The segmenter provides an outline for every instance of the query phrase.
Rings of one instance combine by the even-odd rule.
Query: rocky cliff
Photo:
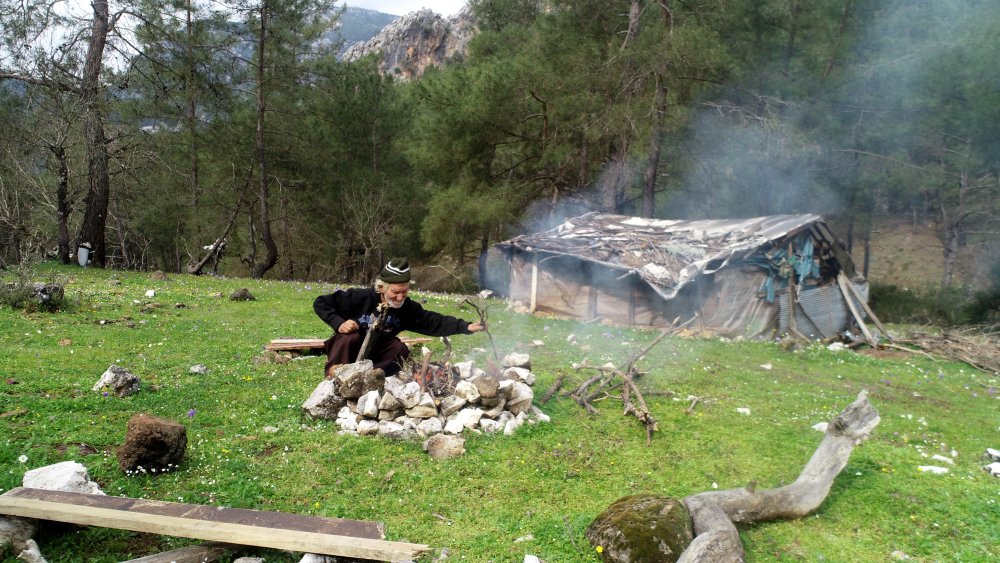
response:
[[[384,74],[390,74],[402,80],[420,77],[427,68],[461,60],[465,55],[469,40],[474,36],[477,30],[477,21],[466,6],[461,12],[447,19],[426,9],[408,14],[394,21],[367,42],[355,44],[344,53],[343,60],[354,61],[372,53],[381,53],[380,71]]]

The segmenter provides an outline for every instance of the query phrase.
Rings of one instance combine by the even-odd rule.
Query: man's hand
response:
[[[478,332],[486,330],[487,327],[482,323],[476,322],[477,323],[472,323],[468,325],[468,330],[471,332]]]
[[[349,319],[345,321],[338,327],[337,332],[341,334],[347,334],[355,332],[360,329],[358,323],[354,320]]]

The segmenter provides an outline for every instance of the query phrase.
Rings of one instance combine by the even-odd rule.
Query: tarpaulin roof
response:
[[[821,216],[813,214],[767,216],[745,219],[715,220],[678,220],[652,219],[594,212],[566,220],[555,228],[538,233],[522,235],[498,244],[499,248],[514,248],[528,252],[540,252],[574,257],[638,275],[665,299],[672,299],[681,288],[701,274],[709,274],[725,266],[733,258],[743,259],[765,244],[799,232],[814,224],[821,224],[819,231],[826,239],[829,235]]]

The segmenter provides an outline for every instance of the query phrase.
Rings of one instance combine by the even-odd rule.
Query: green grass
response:
[[[304,419],[300,406],[321,379],[322,359],[309,356],[283,364],[259,361],[263,345],[275,337],[326,337],[329,329],[311,312],[312,299],[334,285],[175,276],[154,282],[146,273],[106,271],[42,264],[36,275],[66,281],[68,309],[54,314],[0,308],[0,491],[20,486],[25,470],[67,460],[81,461],[107,494],[378,521],[386,523],[389,539],[425,543],[459,561],[521,561],[528,552],[548,562],[599,560],[583,536],[587,525],[609,504],[624,495],[647,492],[681,497],[707,489],[740,487],[755,479],[765,489],[793,481],[822,438],[812,425],[832,418],[866,388],[883,419],[868,442],[857,448],[819,511],[803,520],[760,524],[740,529],[748,561],[882,561],[897,549],[920,561],[983,561],[1000,559],[1000,481],[980,470],[986,447],[1000,448],[998,378],[961,365],[912,356],[874,357],[815,346],[789,353],[770,343],[667,338],[639,363],[648,373],[639,383],[660,426],[649,448],[638,421],[622,416],[619,400],[597,402],[601,414],[591,417],[566,397],[540,405],[553,422],[523,427],[514,437],[469,435],[462,458],[435,462],[421,450],[421,443],[338,435],[333,422]],[[579,382],[571,362],[623,362],[655,337],[656,333],[516,315],[497,302],[490,310],[491,330],[502,352],[527,349],[532,355],[538,399],[560,373]],[[179,471],[160,475],[124,475],[118,468],[114,449],[123,442],[127,419],[138,411],[180,421],[188,427],[188,453]],[[191,540],[92,528],[46,531],[37,538],[49,561],[118,561],[184,545]],[[90,389],[111,363],[126,367],[142,379],[142,392],[128,398],[105,397]],[[415,294],[430,309],[473,319],[474,311],[462,307],[460,296]],[[452,338],[457,356],[483,357],[489,339],[482,334]],[[940,464],[922,456],[958,453],[948,475],[919,473],[918,465]],[[252,302],[229,302],[228,294],[245,286],[258,298]],[[265,550],[267,561],[298,561],[299,556]],[[201,362],[209,367],[206,375],[191,374],[188,368]],[[690,416],[688,395],[703,397]],[[738,407],[751,408],[750,417],[736,413]]]

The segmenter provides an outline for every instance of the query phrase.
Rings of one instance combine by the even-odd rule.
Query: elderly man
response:
[[[328,359],[324,369],[328,377],[332,368],[338,365],[355,362],[370,327],[376,326],[367,358],[378,368],[382,368],[388,377],[398,372],[409,355],[409,349],[397,336],[399,332],[406,330],[429,336],[448,336],[458,334],[471,334],[486,329],[481,323],[470,323],[461,319],[425,310],[419,304],[408,298],[411,280],[409,263],[404,259],[392,259],[381,271],[373,288],[352,288],[317,297],[314,302],[314,310],[321,319],[333,328],[334,334],[325,343]]]

